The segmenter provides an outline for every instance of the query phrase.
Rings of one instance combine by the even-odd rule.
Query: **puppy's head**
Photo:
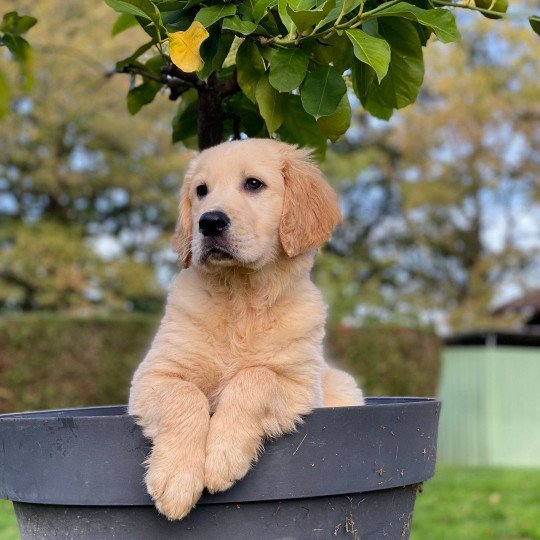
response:
[[[225,143],[204,151],[192,160],[188,167],[182,188],[177,233],[177,244],[184,268],[192,264],[199,266],[239,266],[258,270],[284,253],[291,258],[321,245],[331,234],[341,217],[335,194],[324,178],[321,172],[312,162],[307,151],[277,141],[261,139],[250,139]]]

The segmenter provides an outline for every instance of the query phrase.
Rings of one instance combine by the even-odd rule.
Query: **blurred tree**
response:
[[[355,114],[353,128],[344,139],[330,151],[322,167],[340,194],[344,223],[335,231],[332,241],[324,247],[324,256],[317,259],[314,275],[317,282],[324,289],[331,308],[329,314],[331,324],[340,323],[345,318],[355,316],[361,308],[360,304],[375,306],[378,312],[384,303],[383,286],[395,261],[380,252],[387,242],[392,242],[395,234],[389,230],[389,222],[399,216],[400,208],[398,187],[395,181],[396,169],[400,156],[399,151],[388,141],[390,130],[389,124],[374,121],[358,109]],[[387,233],[379,234],[384,229]]]
[[[462,313],[471,311],[474,325],[481,323],[486,306],[506,280],[525,280],[535,252],[517,232],[518,212],[536,196],[534,171],[538,166],[538,114],[535,75],[538,71],[538,38],[522,27],[499,22],[496,26],[465,27],[465,48],[433,46],[426,59],[431,73],[415,108],[401,112],[388,124],[357,110],[346,138],[335,146],[324,166],[342,191],[345,222],[316,268],[316,277],[328,292],[334,323],[348,317],[415,322],[426,312],[434,316],[448,314],[456,326],[471,326]],[[175,259],[168,247],[176,213],[176,193],[186,156],[171,149],[169,128],[160,120],[168,116],[163,94],[156,87],[157,99],[133,121],[125,112],[126,80],[103,76],[113,71],[112,60],[126,55],[140,36],[140,29],[128,28],[113,40],[103,39],[103,29],[113,27],[114,14],[106,6],[92,2],[36,4],[19,0],[16,8],[33,14],[41,21],[33,30],[35,89],[11,99],[12,114],[4,118],[0,135],[0,309],[51,309],[74,310],[105,309],[155,309],[162,294],[154,277]],[[131,113],[141,106],[140,86],[132,86],[126,102]],[[504,245],[495,245],[489,233],[495,227],[507,229]],[[6,58],[0,58],[2,71],[15,78],[18,69]],[[352,106],[359,106],[349,90]],[[183,120],[188,112],[179,105]]]
[[[534,269],[540,267],[540,251],[538,242],[540,186],[538,179],[540,145],[538,87],[537,75],[540,71],[540,41],[520,25],[495,25],[478,20],[463,26],[464,40],[461,46],[443,49],[435,45],[427,55],[428,81],[415,107],[406,110],[388,127],[374,127],[380,138],[376,145],[377,157],[373,157],[373,143],[361,138],[340,149],[345,154],[339,159],[354,181],[343,184],[345,211],[354,201],[347,195],[353,187],[361,204],[349,215],[348,224],[335,239],[332,251],[318,269],[334,294],[340,296],[338,315],[346,314],[413,321],[421,312],[456,329],[504,325],[509,321],[491,318],[488,307],[508,286],[535,285]],[[378,213],[376,229],[369,229],[370,217],[362,209],[362,205]],[[373,196],[373,177],[368,174],[370,167],[378,172],[378,197]],[[371,165],[356,176],[356,161],[368,159]],[[330,273],[336,268],[347,276],[345,285]],[[340,266],[330,263],[336,252],[343,255]],[[351,149],[364,157],[349,158]],[[353,291],[348,290],[350,282],[357,282]],[[361,112],[356,122],[366,122]],[[350,256],[361,253],[360,261]]]
[[[12,95],[12,113],[3,119],[0,142],[0,310],[56,309],[66,310],[109,309],[157,309],[162,295],[155,276],[156,263],[166,257],[176,214],[176,197],[186,156],[170,146],[170,131],[160,121],[162,103],[158,100],[134,122],[125,113],[126,80],[105,77],[113,58],[128,51],[133,39],[129,31],[115,40],[103,39],[103,29],[112,27],[115,18],[109,7],[89,1],[74,3],[57,2],[38,4],[28,1],[7,2],[36,16],[40,22],[32,31],[34,86],[32,90]],[[14,77],[17,67],[6,58],[0,58],[3,71]]]
[[[533,202],[540,192],[538,177],[540,162],[540,103],[538,99],[538,74],[540,70],[540,41],[522,28],[504,24],[497,27],[495,44],[492,25],[486,22],[477,26],[470,40],[452,51],[438,51],[433,68],[440,74],[431,79],[431,95],[425,98],[426,116],[408,110],[396,135],[403,151],[401,192],[407,233],[400,242],[405,249],[401,266],[403,272],[401,292],[418,292],[419,283],[432,308],[448,311],[450,326],[461,329],[506,324],[491,317],[488,310],[503,285],[512,281],[517,284],[540,267],[540,245],[531,236],[540,232],[540,220],[535,231],[521,233],[520,221],[527,215],[539,217],[540,208]]]

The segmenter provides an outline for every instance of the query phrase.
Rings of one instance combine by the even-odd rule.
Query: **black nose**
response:
[[[230,220],[224,212],[218,211],[210,211],[212,212],[207,212],[202,215],[199,221],[199,230],[204,236],[211,237],[216,237],[222,234],[227,229],[230,224]]]

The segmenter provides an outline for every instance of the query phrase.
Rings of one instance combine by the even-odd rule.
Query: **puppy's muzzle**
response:
[[[203,236],[213,238],[222,235],[229,226],[231,222],[228,216],[223,211],[210,211],[210,212],[203,213],[199,220],[199,229]]]

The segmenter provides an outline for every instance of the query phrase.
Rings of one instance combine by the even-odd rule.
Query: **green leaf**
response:
[[[2,22],[0,24],[0,31],[3,32],[18,35],[25,33],[37,23],[37,19],[33,17],[24,15],[20,16],[15,10],[4,14]]]
[[[278,25],[279,17],[275,17],[275,12],[268,12],[259,22],[257,33],[259,30],[261,34],[266,34],[269,36],[274,36],[279,35],[283,31],[279,28],[283,28]]]
[[[267,11],[277,5],[277,0],[257,0],[253,6],[252,12],[253,20],[258,24],[262,18],[266,15]]]
[[[31,49],[29,43],[23,38],[18,35],[14,34],[6,34],[3,38],[3,43],[9,50],[13,56],[15,60],[19,62],[24,63],[28,62],[30,54]]]
[[[353,53],[353,48],[350,41],[344,32],[339,35],[335,34],[326,39],[309,40],[302,44],[302,48],[315,63],[320,64],[332,64],[341,74],[351,67],[354,56]]]
[[[413,23],[419,35],[422,46],[426,46],[427,43],[432,34],[433,33],[431,29],[425,26],[423,26],[415,22],[416,23]]]
[[[243,20],[239,17],[235,15],[236,16],[225,18],[223,22],[222,28],[228,30],[239,33],[244,35],[248,35],[255,31],[257,25],[254,21]]]
[[[202,44],[200,48],[200,55],[203,61],[203,67],[196,73],[200,79],[206,79],[213,70],[213,59],[217,52],[220,44],[221,33],[219,27],[217,26],[211,29],[210,28],[209,36]]]
[[[456,25],[454,16],[448,9],[433,9],[425,10],[405,2],[399,2],[374,14],[373,17],[398,17],[413,20],[429,28],[435,33],[439,40],[445,43],[458,41],[461,37]]]
[[[305,53],[300,49],[296,48],[294,49],[284,49],[276,51],[271,58],[269,80],[270,84],[276,89],[281,92],[289,92],[299,87],[303,81],[307,71],[309,60]]]
[[[256,100],[261,115],[264,119],[269,133],[271,136],[279,127],[283,120],[283,104],[285,96],[283,96],[271,86],[265,73],[260,78],[256,88]]]
[[[164,14],[163,21],[167,20],[165,28],[168,33],[173,33],[177,31],[184,31],[189,28],[193,21],[193,17],[191,16],[171,17],[170,18]]]
[[[28,42],[21,36],[9,33],[3,35],[2,42],[6,46],[20,66],[21,82],[24,90],[29,90],[33,84],[33,81],[31,67],[31,48]]]
[[[424,70],[422,48],[419,36],[413,23],[394,18],[379,21],[379,31],[382,37],[388,41],[391,47],[391,58],[387,74],[381,82],[377,82],[375,71],[366,64],[355,61],[352,74],[353,86],[356,93],[365,109],[375,116],[386,120],[390,118],[393,110],[407,106],[415,101],[423,81]]]
[[[322,160],[325,154],[327,145],[326,140],[326,136],[322,134],[314,118],[304,110],[299,95],[288,95],[285,104],[283,113],[284,117],[283,122],[278,131],[281,140],[287,142],[314,149],[314,153],[318,160]]]
[[[231,113],[240,118],[241,122],[240,131],[251,137],[264,137],[266,134],[266,130],[265,123],[259,112],[258,107],[249,100],[243,93],[240,92],[233,95],[225,104],[225,113]]]
[[[115,22],[112,28],[111,35],[114,36],[138,24],[138,22],[134,15],[129,14],[125,13],[121,13]]]
[[[336,109],[341,99],[346,92],[346,85],[340,73],[332,66],[320,66],[314,71],[308,74],[302,87],[300,92],[301,100],[305,110],[314,117],[331,115]]]
[[[341,100],[336,110],[332,115],[319,117],[316,122],[321,132],[327,136],[332,142],[336,142],[347,130],[350,126],[352,113],[351,108],[347,94],[345,94]]]
[[[234,55],[234,42],[237,38],[232,34],[221,34],[220,43],[217,51],[212,61],[212,66],[214,71],[220,70],[224,66],[225,62],[229,55]]]
[[[378,36],[378,23],[377,19],[368,19],[362,23],[362,30],[371,36],[376,37]]]
[[[343,15],[346,15],[352,11],[360,6],[362,0],[337,0],[335,5],[318,26],[321,28],[327,24],[336,20],[339,16],[343,9]]]
[[[152,21],[158,11],[155,5],[149,0],[105,0],[105,3],[118,12],[142,17]]]
[[[492,19],[501,19],[502,17],[501,13],[503,14],[507,12],[509,5],[508,0],[475,0],[474,2],[477,7],[482,8],[488,10],[492,13],[481,12],[483,16]]]
[[[204,61],[204,68],[197,73],[200,79],[206,79],[212,72],[220,69],[230,50],[234,38],[234,34],[222,34],[219,28],[215,27],[216,31],[212,31],[209,39],[204,42],[201,48],[201,55]]]
[[[303,9],[299,10],[290,5],[287,6],[287,13],[294,23],[299,33],[301,33],[312,27],[323,20],[333,7],[333,2],[327,1],[319,7],[315,7],[315,9]]]
[[[363,105],[367,97],[369,88],[373,83],[375,76],[375,71],[366,64],[355,59],[352,66],[351,73],[351,80],[354,92]]]
[[[179,30],[184,30],[188,28],[193,19],[193,15],[187,16],[184,9],[186,4],[185,0],[167,0],[156,5],[161,14],[162,21],[168,32],[173,32]],[[186,24],[182,21],[180,25],[178,24],[182,19],[186,19],[190,21]]]
[[[377,91],[378,88],[375,71],[368,65],[355,59],[353,63],[351,76],[353,84],[354,91],[360,100],[365,109],[371,114],[376,117],[385,120],[389,120],[393,113],[394,107],[388,105],[381,101],[380,96]]]
[[[184,94],[180,102],[176,113],[173,119],[172,124],[173,129],[172,136],[172,142],[174,143],[188,139],[197,135],[198,117],[198,101],[196,91],[192,89]]]
[[[189,10],[190,8],[204,3],[204,1],[198,0],[188,0],[187,4],[185,5],[184,10]]]
[[[236,6],[233,4],[218,4],[209,7],[205,7],[200,10],[195,17],[195,20],[199,21],[204,26],[207,28],[216,22],[223,18],[230,16],[235,15],[236,11]]]
[[[140,85],[133,88],[127,93],[127,104],[128,110],[131,115],[135,115],[145,105],[151,103],[162,86],[160,83],[153,81],[145,81]]]
[[[540,35],[540,17],[538,16],[532,16],[529,18],[529,22],[531,27],[536,34]]]
[[[379,89],[382,101],[388,105],[398,109],[407,106],[415,101],[423,81],[424,71],[423,54],[419,36],[412,23],[394,18],[379,22],[379,32],[391,45],[391,60],[387,76],[381,81]]]
[[[6,116],[9,111],[10,107],[11,91],[8,81],[6,77],[2,71],[0,71],[0,119]]]
[[[241,20],[253,21],[252,8],[253,4],[252,0],[248,0],[243,2],[239,2],[238,9],[237,13]]]
[[[260,78],[265,72],[265,66],[261,55],[255,43],[251,40],[244,40],[238,49],[236,57],[237,75],[238,84],[244,93],[252,102],[256,103],[256,89]]]
[[[280,18],[288,33],[290,34],[294,31],[295,27],[294,23],[288,13],[287,10],[288,0],[278,0],[278,13]]]
[[[105,0],[105,3],[118,12],[140,17],[150,20],[157,28],[163,25],[160,13],[156,6],[149,0]]]
[[[153,40],[155,42],[161,41],[162,37],[161,34],[161,30],[151,21],[146,18],[137,16],[135,17],[137,21],[141,27]],[[159,34],[158,32],[159,29]]]
[[[389,120],[395,109],[381,101],[380,96],[378,92],[377,77],[373,68],[355,59],[352,66],[351,76],[354,90],[354,92],[358,97],[364,108],[372,115],[383,120]]]
[[[390,46],[385,40],[371,36],[365,32],[359,29],[346,30],[346,33],[353,45],[355,56],[361,61],[369,65],[375,70],[379,82],[384,78],[387,72],[390,61]]]
[[[185,0],[166,0],[164,1],[154,1],[158,9],[162,13],[178,13],[182,11],[185,7],[187,3]]]
[[[21,34],[25,33],[31,28],[35,25],[36,25],[38,21],[35,17],[29,16],[21,16],[18,22],[18,32]]]
[[[302,11],[309,10],[313,8],[317,8],[324,3],[324,0],[289,0],[287,3],[293,10],[298,11]]]
[[[331,51],[333,55],[332,62],[335,68],[342,74],[352,66],[354,56],[353,52],[353,48],[350,41],[344,33],[340,35],[336,34],[331,36],[326,42],[331,46]]]

